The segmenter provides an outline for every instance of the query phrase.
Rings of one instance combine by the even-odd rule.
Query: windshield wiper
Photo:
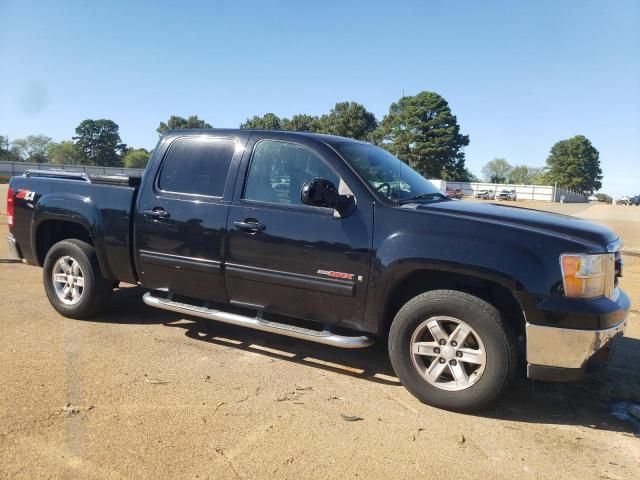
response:
[[[420,200],[427,200],[435,198],[444,199],[448,198],[447,197],[441,193],[437,192],[434,192],[430,193],[426,193],[405,199],[400,200],[399,203],[400,205],[413,202],[413,201]]]

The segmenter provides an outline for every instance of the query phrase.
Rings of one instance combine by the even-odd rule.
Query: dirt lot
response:
[[[635,434],[640,426],[612,416],[612,405],[624,416],[628,400],[640,403],[640,258],[632,250],[640,250],[640,208],[536,205],[594,219],[613,226],[625,240],[628,251],[622,285],[633,297],[634,305],[627,337],[622,341],[615,364],[579,385],[535,384],[518,378],[499,405],[480,416],[454,414],[422,405],[397,383],[382,346],[360,351],[345,351],[149,309],[142,304],[140,288],[118,289],[110,311],[89,322],[64,319],[50,307],[43,292],[40,269],[9,261],[5,243],[0,241],[0,478],[387,478],[509,478],[618,479],[640,478],[640,441]],[[4,239],[6,216],[0,214],[0,236]],[[0,199],[6,192],[0,185]]]

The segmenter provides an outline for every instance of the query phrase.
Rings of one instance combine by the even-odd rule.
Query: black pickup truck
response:
[[[142,178],[96,177],[60,172],[33,171],[11,179],[8,197],[9,243],[14,255],[42,268],[45,291],[53,307],[64,316],[83,319],[100,311],[120,282],[140,285],[149,291],[142,298],[150,306],[343,348],[369,347],[376,339],[386,339],[393,369],[406,388],[425,403],[452,410],[469,411],[483,408],[500,395],[520,365],[526,364],[529,378],[545,380],[575,380],[594,358],[603,359],[624,330],[630,301],[617,285],[622,269],[619,238],[607,228],[575,218],[500,205],[451,200],[406,164],[374,145],[334,136],[290,132],[210,129],[173,131],[161,139]]]

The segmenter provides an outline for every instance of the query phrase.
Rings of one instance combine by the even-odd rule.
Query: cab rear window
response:
[[[171,145],[163,162],[158,180],[158,186],[160,190],[167,192],[216,197],[223,197],[224,190],[229,169],[236,147],[235,139],[225,138],[197,137],[185,137],[175,140]]]

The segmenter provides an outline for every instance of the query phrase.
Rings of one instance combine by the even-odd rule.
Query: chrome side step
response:
[[[146,293],[143,297],[144,303],[150,306],[183,314],[195,316],[254,329],[301,339],[332,346],[351,349],[370,347],[375,341],[374,337],[365,335],[355,336],[344,336],[335,334],[328,331],[317,331],[300,327],[267,320],[256,317],[251,317],[193,305],[162,298],[155,297],[150,293]]]

